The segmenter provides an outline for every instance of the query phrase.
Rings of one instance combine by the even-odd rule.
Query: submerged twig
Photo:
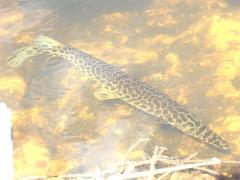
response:
[[[148,138],[145,138],[137,140],[132,146],[131,145],[127,152],[125,156],[125,157],[122,162],[122,166],[119,172],[120,175],[122,172],[123,172],[125,164],[127,160],[129,155],[140,143],[145,142],[150,140]]]
[[[163,168],[154,170],[153,175],[161,174],[167,172],[174,172],[183,170],[190,169],[197,167],[213,165],[221,164],[221,160],[217,158],[213,158],[208,161],[198,163],[186,164],[181,165],[172,167]],[[148,177],[149,173],[149,171],[143,171],[141,172],[135,172],[130,174],[123,174],[118,176],[114,176],[110,178],[112,179],[116,178],[119,179],[127,179],[143,177]]]
[[[157,158],[159,151],[159,150],[158,146],[157,146],[154,151],[154,153],[151,159],[150,168],[148,179],[148,180],[152,180],[154,175],[155,167],[156,161],[157,163]]]
[[[197,152],[195,152],[195,153],[191,155],[182,161],[185,162],[191,159],[197,155]],[[171,172],[167,172],[165,173],[158,178],[157,180],[161,180],[168,176]],[[174,163],[174,165],[180,164],[178,163]]]
[[[222,161],[223,164],[240,164],[240,160],[239,162],[235,161]]]
[[[176,173],[180,171],[192,169],[207,173],[213,176],[219,176],[221,174],[209,168],[208,166],[223,164],[240,164],[240,162],[230,161],[222,161],[218,158],[213,158],[206,160],[192,160],[197,156],[197,152],[184,159],[177,158],[173,158],[165,155],[162,153],[167,149],[164,147],[156,147],[152,157],[148,159],[144,159],[141,161],[128,161],[128,157],[131,152],[141,143],[149,139],[140,139],[131,146],[128,150],[123,160],[121,163],[113,164],[109,168],[102,170],[98,168],[98,170],[91,173],[75,174],[62,175],[54,176],[48,177],[50,176],[35,176],[23,177],[18,180],[35,180],[55,178],[62,178],[70,180],[74,178],[74,179],[83,180],[97,179],[98,180],[103,179],[116,180],[138,178],[151,180],[157,175],[159,175],[158,180],[164,179],[165,178],[173,173]],[[172,166],[170,167],[166,167],[166,164]]]

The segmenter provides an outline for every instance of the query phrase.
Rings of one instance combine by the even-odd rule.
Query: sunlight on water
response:
[[[129,158],[136,159],[152,152],[156,145],[168,147],[170,153],[177,155],[190,155],[197,151],[200,157],[211,157],[216,156],[226,160],[240,160],[240,62],[240,23],[239,14],[240,5],[234,1],[201,0],[197,1],[188,0],[184,1],[174,0],[167,1],[155,0],[112,1],[108,0],[78,1],[39,1],[35,0],[15,1],[0,0],[0,101],[7,103],[14,113],[13,120],[14,154],[15,176],[38,175],[53,175],[74,172],[79,173],[106,166],[112,163],[123,159],[129,147],[139,139],[144,138],[150,139],[146,146],[131,153]],[[57,58],[47,60],[46,56],[38,56],[31,62],[26,62],[20,69],[12,69],[6,65],[6,59],[18,48],[31,43],[34,38],[41,34],[46,35],[91,54],[109,63],[120,67],[131,75],[161,90],[180,103],[201,119],[215,132],[228,141],[233,151],[229,154],[222,154],[167,126],[161,126],[153,121],[151,117],[118,100],[100,101],[93,96],[98,86],[84,76],[64,60]]]

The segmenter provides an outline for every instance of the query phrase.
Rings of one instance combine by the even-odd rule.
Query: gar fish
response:
[[[8,61],[9,66],[14,67],[20,66],[25,60],[30,59],[39,54],[46,53],[50,55],[50,57],[61,57],[68,61],[87,75],[96,80],[101,86],[101,88],[95,92],[95,96],[99,99],[111,99],[118,98],[134,107],[154,116],[158,120],[163,123],[171,125],[184,133],[193,137],[205,143],[219,151],[224,152],[230,152],[230,147],[227,142],[211,130],[201,121],[195,116],[188,111],[183,106],[179,104],[164,93],[157,89],[140,81],[129,76],[118,68],[80,50],[65,45],[55,40],[45,36],[40,35],[34,40],[32,45],[30,46],[23,47],[15,51]]]

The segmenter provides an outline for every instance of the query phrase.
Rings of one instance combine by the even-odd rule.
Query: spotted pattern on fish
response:
[[[52,56],[62,57],[71,63],[77,68],[100,83],[101,85],[111,93],[118,98],[134,107],[154,116],[161,121],[169,124],[183,132],[205,143],[222,152],[230,152],[230,147],[226,141],[216,134],[205,125],[195,116],[188,111],[181,105],[159,90],[155,88],[129,76],[118,68],[92,56],[78,49],[66,46],[48,37],[40,36],[34,41],[33,46],[26,47],[19,50],[9,59],[9,65],[13,67],[21,64],[25,59],[33,57],[35,54],[48,53]]]

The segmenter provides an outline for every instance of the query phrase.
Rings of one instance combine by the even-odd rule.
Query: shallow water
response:
[[[142,137],[150,140],[138,148],[129,155],[129,159],[137,159],[151,154],[155,146],[165,146],[169,149],[169,153],[175,156],[188,156],[197,151],[200,158],[216,157],[229,160],[240,160],[240,59],[239,45],[240,41],[240,5],[237,0],[219,1],[215,0],[183,1],[173,0],[165,2],[159,0],[103,1],[91,0],[47,1],[27,0],[19,1],[0,0],[0,101],[6,102],[14,112],[13,122],[14,154],[15,176],[52,175],[72,173],[80,173],[93,170],[97,167],[103,168],[110,164],[123,159],[129,147]],[[85,51],[111,64],[115,64],[131,75],[161,90],[177,101],[185,106],[228,142],[232,147],[232,153],[223,155],[168,126],[154,122],[152,117],[118,100],[99,101],[92,95],[98,87],[64,60],[59,58],[49,59],[45,56],[39,56],[31,62],[26,62],[20,69],[11,69],[6,64],[6,59],[18,48],[30,43],[36,36],[43,34]]]

